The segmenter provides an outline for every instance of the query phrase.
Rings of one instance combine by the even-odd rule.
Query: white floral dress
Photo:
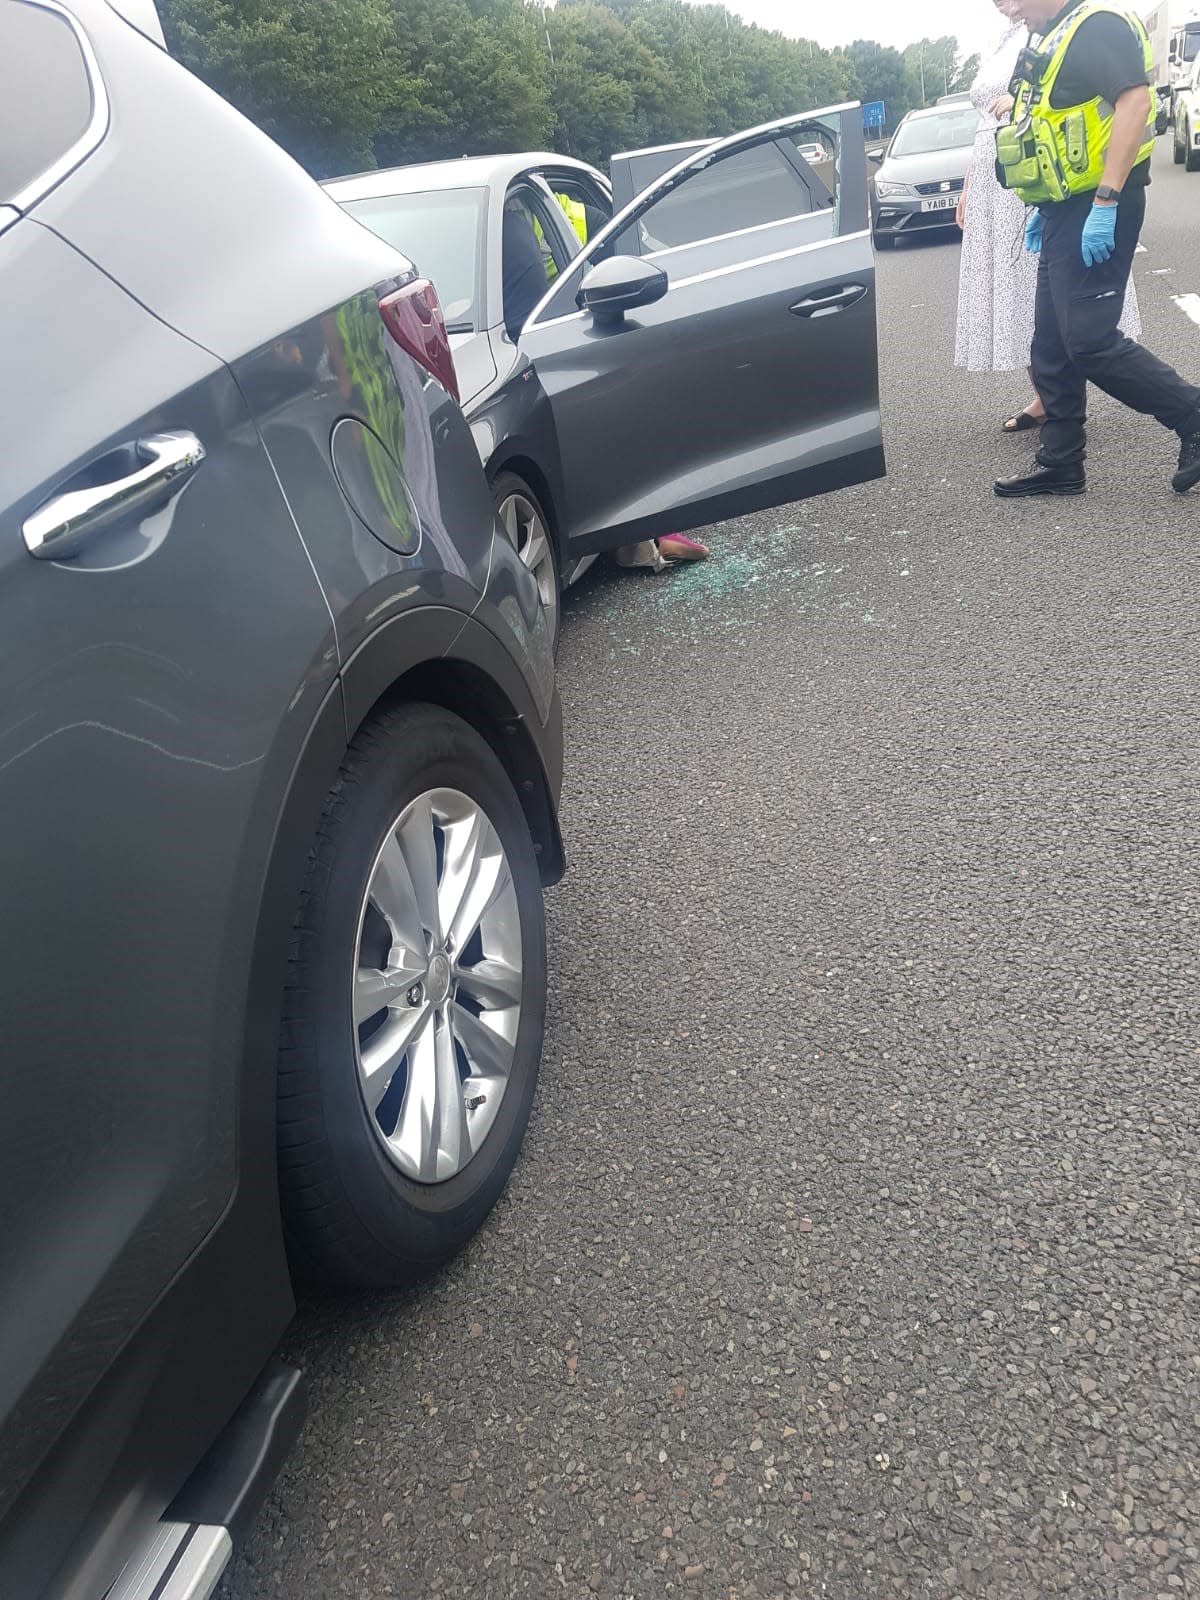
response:
[[[955,365],[976,372],[1019,370],[1029,366],[1035,307],[1037,257],[1023,249],[1027,209],[995,176],[995,131],[998,125],[989,108],[1006,92],[1028,32],[1022,23],[1010,28],[990,56],[984,58],[971,88],[971,100],[984,118],[976,136],[970,171],[961,259],[955,354]],[[1130,281],[1120,325],[1124,334],[1136,339],[1142,332],[1135,291]]]

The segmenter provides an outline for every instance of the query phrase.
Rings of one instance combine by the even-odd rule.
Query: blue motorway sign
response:
[[[875,101],[864,104],[862,108],[864,130],[878,130],[883,128],[885,124],[885,101]]]

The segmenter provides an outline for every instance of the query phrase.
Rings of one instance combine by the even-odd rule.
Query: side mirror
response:
[[[881,165],[885,156],[885,151],[881,149],[875,150],[868,153],[868,160],[875,165]]]
[[[592,267],[583,278],[577,299],[580,308],[591,313],[597,325],[611,327],[619,325],[627,312],[660,301],[669,290],[669,278],[665,271],[636,257],[615,256]]]

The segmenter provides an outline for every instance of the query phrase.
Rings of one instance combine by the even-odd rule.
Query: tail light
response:
[[[386,328],[393,339],[403,350],[423,367],[458,401],[460,392],[447,330],[436,291],[430,280],[415,277],[379,300],[379,310]]]

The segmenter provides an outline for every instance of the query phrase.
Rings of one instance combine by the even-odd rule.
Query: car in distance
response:
[[[1188,172],[1200,171],[1200,59],[1192,69],[1185,83],[1175,94],[1174,105],[1173,159],[1176,164],[1183,164]]]
[[[876,247],[890,246],[897,240],[924,232],[956,229],[956,210],[973,154],[975,136],[980,125],[979,113],[969,104],[954,103],[909,113],[900,123],[886,149],[869,157],[879,166],[870,186],[871,229]]]

